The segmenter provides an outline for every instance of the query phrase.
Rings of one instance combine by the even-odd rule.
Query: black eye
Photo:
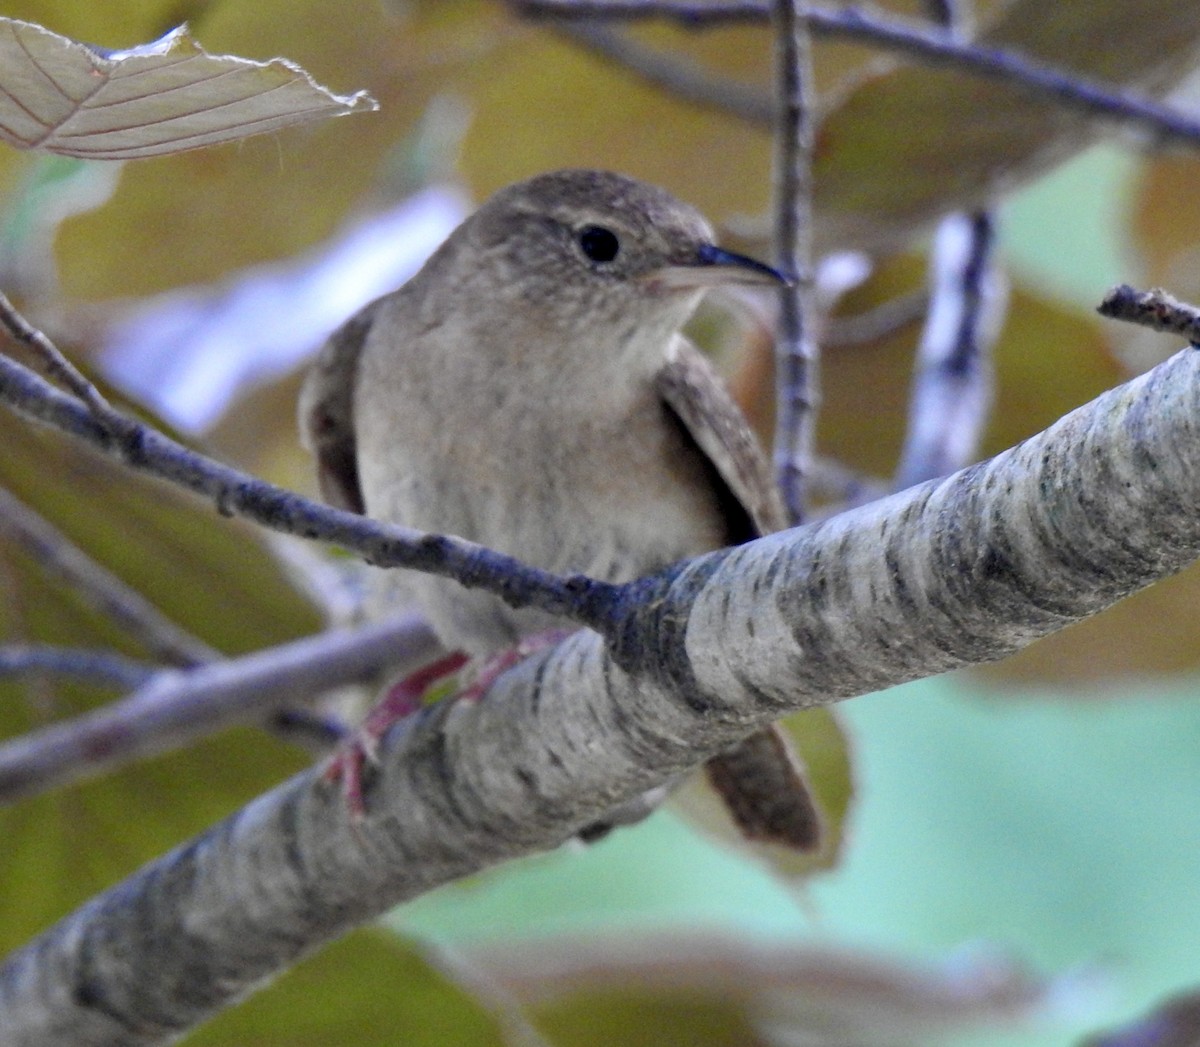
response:
[[[611,230],[600,226],[593,226],[584,227],[578,234],[578,241],[581,249],[587,258],[595,262],[604,263],[612,261],[619,254],[620,246],[618,238]]]

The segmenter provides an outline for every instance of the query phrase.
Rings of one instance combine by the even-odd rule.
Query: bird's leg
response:
[[[340,782],[347,807],[353,821],[360,823],[366,812],[363,784],[365,766],[377,764],[379,742],[391,727],[419,710],[424,696],[431,686],[463,668],[470,660],[464,652],[454,652],[406,676],[390,687],[384,696],[368,713],[360,726],[331,756],[321,778],[327,782]],[[491,655],[483,662],[471,683],[452,699],[478,702],[504,672],[533,654],[557,644],[575,630],[555,628],[522,637],[514,646]]]
[[[366,810],[363,792],[363,771],[367,764],[378,764],[378,743],[390,727],[419,710],[425,693],[433,684],[458,671],[469,661],[468,656],[461,652],[454,652],[406,676],[390,687],[382,699],[371,709],[358,729],[331,756],[322,776],[325,782],[341,782],[343,795],[353,821],[362,821]]]
[[[483,662],[471,684],[462,692],[459,698],[474,701],[481,699],[495,681],[508,669],[534,654],[556,645],[577,630],[565,628],[550,628],[521,638],[514,646],[492,654]]]

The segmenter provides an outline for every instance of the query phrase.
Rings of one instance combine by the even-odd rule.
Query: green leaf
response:
[[[317,630],[322,620],[311,600],[297,589],[255,528],[219,517],[213,508],[168,486],[138,476],[60,436],[28,424],[3,411],[0,415],[0,483],[179,624],[221,651],[234,654],[268,646]],[[227,814],[308,762],[307,758],[260,732],[242,729],[169,756],[132,766],[103,779],[0,810],[0,950],[17,944],[98,891]],[[110,648],[144,657],[142,647],[45,570],[25,549],[6,540],[0,542],[0,642]],[[102,696],[83,684],[33,680],[0,683],[0,738],[7,738],[95,706]]]
[[[507,1042],[502,1018],[453,980],[431,950],[392,934],[376,930],[355,932],[289,971],[271,986],[241,1005],[219,1015],[186,1041],[189,1047],[245,1047],[328,1047],[353,1044],[357,1047],[503,1047]]]

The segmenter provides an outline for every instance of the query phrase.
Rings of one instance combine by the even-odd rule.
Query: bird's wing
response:
[[[669,346],[665,363],[658,376],[658,388],[666,404],[681,422],[689,437],[712,466],[733,497],[752,522],[755,533],[738,536],[741,541],[787,527],[785,511],[767,459],[741,411],[708,361],[692,343],[681,335],[676,335]]]
[[[319,484],[322,496],[331,506],[362,514],[365,508],[359,480],[354,421],[354,393],[357,371],[363,345],[374,321],[377,303],[372,303],[355,315],[331,335],[322,348],[302,387],[298,407],[299,424],[302,444],[316,457]]]
[[[744,416],[705,357],[684,337],[676,336],[669,347],[666,362],[658,377],[658,390],[698,449],[727,488],[726,513],[739,508],[753,528],[739,527],[731,520],[729,531],[737,542],[786,527],[786,517],[768,462]],[[756,732],[733,749],[709,760],[705,766],[709,783],[720,796],[741,833],[749,839],[773,843],[807,853],[819,848],[821,840],[821,818],[802,766],[782,728],[775,726]]]

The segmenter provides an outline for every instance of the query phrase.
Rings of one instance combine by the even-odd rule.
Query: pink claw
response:
[[[521,638],[516,645],[492,655],[484,662],[474,680],[461,694],[461,699],[478,701],[504,672],[526,658],[540,651],[556,645],[577,630],[561,628],[551,628]]]
[[[454,652],[408,675],[391,687],[383,698],[371,709],[358,729],[332,755],[322,775],[322,780],[330,783],[341,782],[343,796],[352,821],[361,823],[366,812],[363,784],[364,769],[368,763],[377,764],[379,742],[391,726],[419,710],[425,693],[434,683],[458,671],[468,662],[468,656],[461,652]]]

